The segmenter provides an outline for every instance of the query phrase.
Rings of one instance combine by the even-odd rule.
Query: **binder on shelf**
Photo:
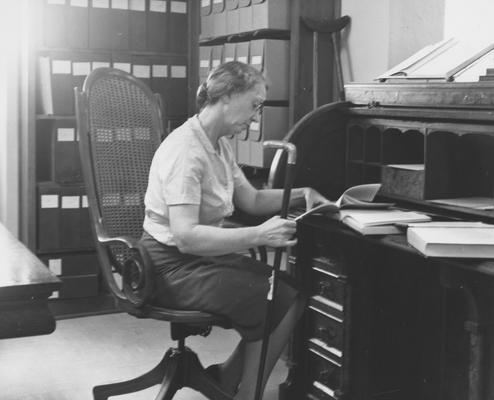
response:
[[[200,35],[201,38],[209,38],[213,36],[214,28],[213,23],[213,19],[212,8],[213,0],[201,0],[201,4],[200,17],[201,18]]]
[[[66,18],[67,4],[66,0],[45,0],[43,11],[43,29],[44,43],[46,47],[62,48],[66,46],[66,26],[67,20]]]
[[[61,276],[62,285],[60,289],[54,292],[49,298],[53,299],[57,298],[61,299],[65,299],[89,297],[97,296],[99,292],[99,279],[97,274],[88,274],[90,275],[68,276]]]
[[[222,36],[226,34],[226,19],[225,4],[225,0],[213,0],[212,12],[213,14],[213,36]]]
[[[129,0],[129,46],[130,50],[143,51],[147,49],[147,34],[146,30],[147,24],[147,19],[146,0]]]
[[[114,68],[119,69],[126,72],[131,74],[132,72],[132,58],[130,54],[122,53],[117,53],[119,54],[114,54],[112,55],[111,66]]]
[[[86,253],[72,253],[68,254],[58,253],[40,255],[39,257],[51,272],[58,276],[98,275],[100,274],[99,262],[96,252],[88,252]]]
[[[188,79],[187,62],[187,58],[179,56],[180,57],[169,57],[169,75],[166,101],[167,111],[170,117],[178,117],[187,115],[188,111],[187,96],[187,85]]]
[[[239,32],[247,32],[252,30],[253,23],[252,18],[251,0],[239,0]]]
[[[174,53],[185,54],[187,53],[189,44],[188,37],[188,9],[186,0],[170,0],[169,26],[169,30],[168,34],[169,40],[168,44],[170,52]]]
[[[37,226],[38,246],[38,250],[43,252],[48,251],[54,251],[78,249],[80,250],[94,248],[87,205],[87,199],[83,185],[60,185],[54,182],[42,182],[38,184],[38,222]]]
[[[233,61],[236,59],[236,44],[234,43],[225,43],[224,45],[222,63]]]
[[[92,58],[90,54],[84,53],[80,53],[78,54],[74,54],[72,58],[72,87],[77,87],[80,89],[82,89],[84,81],[87,76],[91,71],[91,66]]]
[[[208,75],[211,68],[211,64],[212,56],[211,58],[212,46],[199,46],[199,83],[201,84],[206,81]]]
[[[263,149],[263,141],[268,140],[282,140],[288,132],[288,107],[275,107],[265,106],[259,123],[252,123],[249,132],[250,156],[249,165],[255,167],[262,168],[266,168],[270,166],[275,153],[274,149]]]
[[[134,55],[132,58],[132,74],[137,78],[143,81],[147,85],[151,88],[151,61],[149,57],[145,56]]]
[[[168,34],[169,14],[167,6],[167,0],[150,0],[147,16],[147,41],[148,51],[166,52],[168,49]]]
[[[168,70],[167,58],[163,57],[153,57],[151,60],[151,88],[154,93],[158,93],[161,97],[164,104],[165,117],[168,113],[168,105],[167,98],[173,98],[167,92],[167,81],[169,75]]]
[[[285,0],[252,0],[251,10],[252,8],[252,30],[267,29],[290,29],[290,18],[289,3]]]
[[[69,0],[69,5],[67,9],[67,46],[70,48],[87,48],[89,45],[89,0]]]
[[[125,50],[129,48],[129,11],[128,0],[91,0],[91,6],[89,12],[89,47],[96,49],[116,49]]]
[[[53,115],[75,115],[73,88],[72,85],[72,64],[71,59],[68,58],[67,54],[55,54],[51,56],[51,87],[53,106]]]
[[[226,25],[226,34],[233,34],[239,32],[240,21],[239,8],[239,0],[225,0]]]
[[[56,182],[61,184],[82,182],[82,172],[79,151],[79,145],[78,138],[76,134],[76,125],[75,121],[58,120],[54,122],[51,137],[51,179]]]
[[[38,183],[37,220],[37,247],[39,251],[50,250],[58,250],[60,242],[59,215],[60,199],[59,190],[51,183]]]
[[[289,41],[283,40],[262,39],[258,40],[254,40],[250,42],[250,63],[263,72],[267,78],[269,85],[269,89],[267,93],[267,100],[282,100],[287,101],[289,96],[288,90],[289,86],[289,56],[290,52],[289,45]]]
[[[110,67],[111,65],[111,59],[108,55],[108,58],[97,60],[93,60],[91,63],[91,70],[93,70],[99,68],[103,68]]]
[[[215,45],[217,46],[213,46],[211,54],[211,69],[213,69],[217,67],[221,64],[223,56],[224,46],[222,45]]]
[[[51,70],[51,61],[49,56],[41,56],[38,58],[37,79],[37,100],[36,98],[38,112],[48,115],[53,115],[53,97],[52,93]]]
[[[235,56],[236,54],[236,61],[242,62],[247,64],[248,62],[249,64],[249,57],[250,43],[248,42],[240,42],[236,44]]]

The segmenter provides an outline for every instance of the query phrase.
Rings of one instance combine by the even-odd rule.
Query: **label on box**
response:
[[[109,2],[109,0],[92,0],[92,4],[93,8],[108,8],[110,7]]]
[[[145,11],[145,0],[130,0],[129,9],[135,11]]]
[[[155,12],[166,13],[167,11],[167,4],[165,0],[151,0],[150,3],[149,9],[151,12]]]
[[[150,66],[148,65],[134,65],[133,68],[133,75],[138,78],[150,78]]]
[[[52,60],[52,74],[71,74],[71,61],[67,60]]]
[[[260,129],[260,123],[256,121],[254,121],[250,123],[249,129],[255,131],[257,131],[257,133]]]
[[[76,209],[80,207],[80,200],[79,196],[62,196],[62,200],[61,207],[63,209]]]
[[[88,6],[88,0],[70,0],[70,5],[76,7],[82,7],[87,8]]]
[[[186,78],[187,74],[186,73],[186,66],[178,65],[172,65],[171,68],[171,77],[174,78]]]
[[[74,141],[75,139],[75,129],[73,128],[57,128],[57,141],[61,142]]]
[[[48,297],[51,298],[59,298],[59,291],[55,291]]]
[[[84,208],[88,208],[88,199],[87,195],[83,195],[81,199],[81,207]]]
[[[92,63],[92,68],[93,70],[97,68],[110,67],[110,63],[109,62],[99,61],[95,61],[93,62]]]
[[[113,64],[113,68],[118,69],[124,71],[128,73],[131,73],[131,65],[130,63],[120,62],[114,62]]]
[[[52,195],[41,195],[41,207],[42,209],[53,208],[58,208],[59,206],[59,200],[58,198],[59,196],[55,194],[50,194]]]
[[[91,67],[91,63],[89,62],[74,62],[72,63],[73,75],[76,76],[86,76],[90,73]]]
[[[170,11],[173,13],[187,14],[187,3],[182,1],[171,1]]]
[[[259,55],[255,56],[252,56],[251,63],[251,64],[256,65],[262,65],[262,61],[263,57]]]
[[[153,65],[152,68],[152,76],[156,78],[166,78],[168,75],[167,65]]]
[[[226,62],[224,63],[234,61],[234,57],[230,56],[228,56],[224,58],[224,62]]]
[[[120,195],[119,193],[115,193],[113,194],[106,194],[102,196],[102,202],[103,206],[118,206],[120,203]]]
[[[128,0],[112,0],[112,9],[115,9],[128,10],[129,8]]]
[[[221,64],[221,60],[217,59],[213,59],[212,62],[212,67],[214,68],[220,65]]]
[[[48,264],[48,268],[56,275],[61,275],[62,273],[62,259],[58,259],[60,258],[56,259],[49,259]]]
[[[201,60],[200,61],[200,68],[208,68],[210,67],[209,60],[210,59],[203,59]]]
[[[248,61],[247,56],[241,56],[237,58],[238,61],[243,63],[247,63]]]

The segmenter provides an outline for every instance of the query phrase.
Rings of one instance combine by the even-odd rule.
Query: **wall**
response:
[[[444,35],[444,18],[445,0],[366,0],[342,0],[342,15],[349,15],[352,19],[350,27],[342,37],[342,58],[345,82],[371,82],[374,78],[426,45],[440,41]]]
[[[15,6],[4,7],[0,19],[0,52],[1,56],[0,61],[0,220],[14,235],[18,235],[19,225],[19,187],[20,183],[19,156],[19,90],[18,86],[19,80],[19,44],[21,40],[20,35],[13,35],[15,22],[18,18],[19,9]]]

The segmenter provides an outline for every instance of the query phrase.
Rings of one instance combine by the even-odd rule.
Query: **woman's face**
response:
[[[258,84],[250,90],[246,92],[232,95],[225,100],[225,115],[224,113],[225,123],[229,129],[229,134],[238,134],[246,130],[249,126],[251,122],[256,121],[258,122],[262,111],[262,107],[266,97],[266,89],[264,84]]]

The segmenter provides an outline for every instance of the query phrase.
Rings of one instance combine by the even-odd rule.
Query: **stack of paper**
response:
[[[403,232],[396,224],[400,225],[417,222],[430,221],[431,219],[428,215],[411,211],[405,211],[392,209],[388,210],[369,210],[340,210],[338,214],[338,219],[343,223],[349,226],[359,232],[365,235],[394,234],[399,234]]]
[[[456,222],[434,222],[422,224],[410,225],[407,231],[407,237],[408,243],[426,256],[433,257],[475,258],[490,258],[494,257],[494,225],[486,224],[479,222],[473,222],[460,221]]]

